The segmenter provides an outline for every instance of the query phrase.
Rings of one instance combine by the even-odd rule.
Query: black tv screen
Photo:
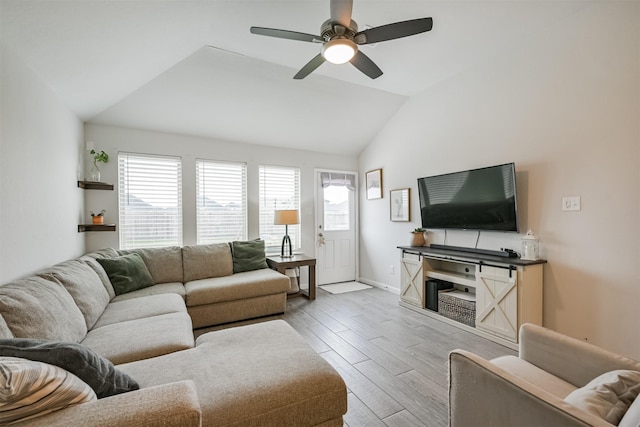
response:
[[[422,228],[433,229],[463,229],[467,230],[518,231],[515,168],[514,162],[501,165],[434,176],[419,178],[418,185],[422,223]]]

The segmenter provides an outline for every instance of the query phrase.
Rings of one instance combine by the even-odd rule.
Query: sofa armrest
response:
[[[455,350],[449,354],[449,426],[454,427],[465,427],[475,425],[500,426],[603,426],[612,427],[610,424],[571,405],[548,392],[494,365],[490,362],[472,353],[461,350]]]
[[[622,369],[626,369],[640,371],[640,363],[579,340],[533,324],[523,324],[520,330],[520,336],[519,357],[524,360],[578,387],[582,387],[596,377],[606,372]]]
[[[45,415],[17,423],[16,426],[41,427],[67,427],[72,425],[87,427],[95,426],[106,427],[136,426],[189,427],[201,427],[201,411],[194,383],[190,381],[181,381],[121,394],[74,406]]]

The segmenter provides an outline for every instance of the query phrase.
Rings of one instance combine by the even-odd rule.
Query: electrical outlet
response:
[[[562,210],[565,211],[580,211],[581,209],[581,203],[580,196],[566,196],[562,198]]]
[[[389,274],[394,274],[395,269],[394,266],[395,265],[390,265],[388,271]]]

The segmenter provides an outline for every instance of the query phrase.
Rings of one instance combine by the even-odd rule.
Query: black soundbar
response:
[[[519,256],[515,251],[509,250],[503,250],[499,251],[493,250],[464,247],[435,244],[430,244],[429,247],[435,249],[449,250],[472,253],[488,255],[507,258],[514,258]]]

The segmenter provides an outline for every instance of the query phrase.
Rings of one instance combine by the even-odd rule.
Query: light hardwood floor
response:
[[[510,349],[452,326],[399,306],[398,295],[376,288],[342,294],[332,295],[318,288],[316,301],[310,301],[305,298],[294,298],[287,301],[287,313],[276,318],[283,318],[304,337],[311,347],[334,367],[344,379],[348,388],[348,412],[344,418],[346,426],[447,426],[447,357],[451,350],[461,348],[472,351],[486,358],[517,353]]]

